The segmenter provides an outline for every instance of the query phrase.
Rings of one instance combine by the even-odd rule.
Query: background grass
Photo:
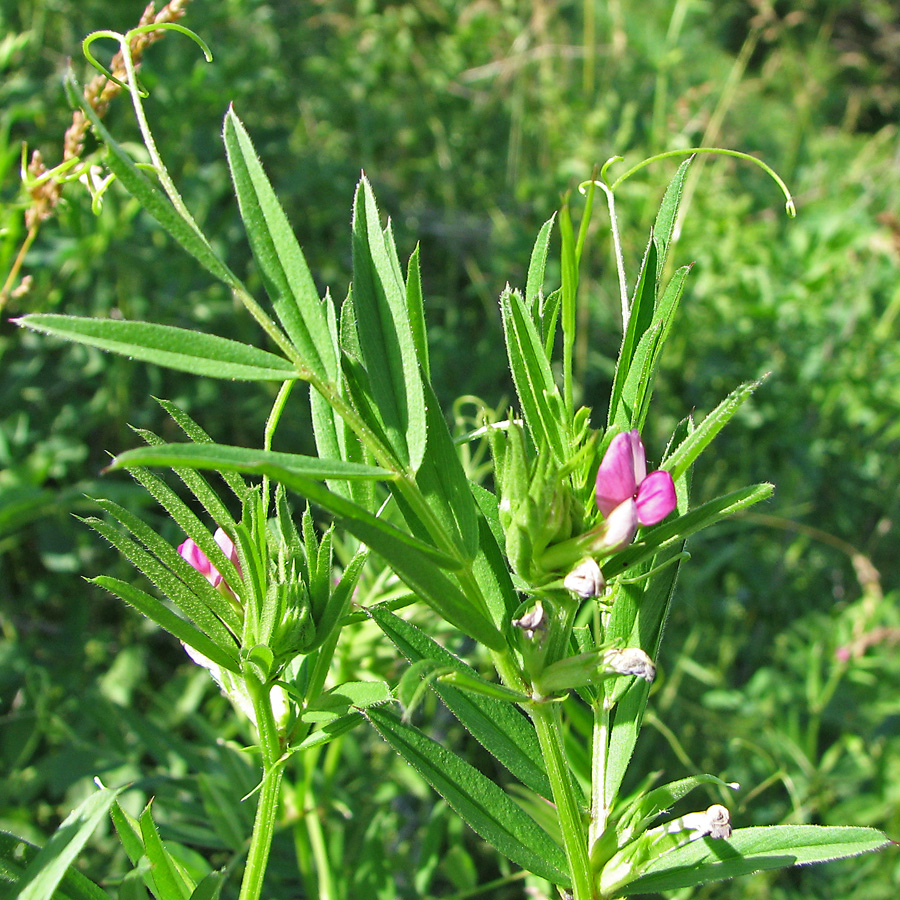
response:
[[[659,458],[667,432],[690,410],[701,417],[737,383],[770,372],[768,382],[694,473],[697,500],[756,479],[776,482],[776,498],[762,510],[693,543],[667,634],[653,716],[638,746],[638,767],[673,778],[701,769],[742,783],[732,816],[739,825],[790,822],[871,824],[900,835],[900,624],[896,520],[900,511],[900,355],[898,349],[900,210],[900,18],[889,0],[577,2],[315,0],[309,3],[193,0],[184,21],[211,45],[216,60],[206,65],[193,44],[172,34],[151,49],[142,72],[153,130],[193,212],[236,271],[255,285],[219,138],[223,113],[232,101],[255,141],[321,287],[343,297],[350,267],[349,206],[360,168],[370,176],[405,255],[420,240],[434,370],[448,411],[455,396],[475,393],[494,405],[511,396],[495,302],[506,281],[521,285],[536,229],[593,166],[618,153],[629,165],[654,152],[713,143],[759,154],[782,174],[798,199],[799,217],[788,221],[775,188],[757,169],[722,159],[699,161],[673,262],[695,262],[645,438],[650,456]],[[236,749],[245,740],[224,702],[174,643],[78,577],[127,569],[71,517],[91,508],[84,494],[111,496],[143,512],[175,544],[180,538],[141,494],[119,477],[99,478],[108,453],[136,444],[128,425],[168,429],[152,395],[173,399],[223,443],[259,444],[271,389],[199,381],[24,333],[5,320],[0,325],[0,716],[0,826],[41,844],[99,773],[107,784],[137,779],[142,796],[153,795],[167,835],[220,866],[237,850],[253,768]],[[508,872],[386,748],[361,731],[308,760],[292,777],[317,803],[287,812],[272,864],[272,896],[317,896],[323,888],[298,836],[320,833],[335,896],[396,897],[449,896]],[[259,342],[254,324],[115,187],[97,217],[74,184],[27,256],[32,289],[6,309],[150,318]],[[23,237],[18,164],[21,140],[56,163],[69,118],[60,80],[68,59],[85,79],[79,42],[91,29],[132,27],[143,9],[141,0],[0,0],[0,169],[3,205],[0,263],[7,270]],[[695,897],[893,898],[900,884],[896,853],[698,889]],[[620,336],[608,234],[597,215],[578,348],[584,404],[603,407]],[[654,210],[675,163],[659,163],[624,185],[619,203],[626,257],[635,272]],[[399,676],[392,654],[363,628],[341,646],[343,675]],[[104,881],[124,870],[113,836],[99,834],[83,860],[89,874]],[[278,435],[284,449],[311,450],[308,418],[299,404]],[[107,119],[119,140],[137,139],[129,108],[119,98]],[[436,727],[480,765],[488,763],[434,706]],[[482,893],[492,898],[523,896],[515,880]]]

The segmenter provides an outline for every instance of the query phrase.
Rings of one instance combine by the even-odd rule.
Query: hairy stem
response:
[[[584,817],[577,800],[571,774],[565,756],[562,740],[559,703],[542,704],[534,703],[529,711],[536,730],[551,786],[572,880],[572,900],[592,900],[593,892]]]
[[[256,813],[247,860],[238,900],[260,900],[277,817],[283,766],[280,761],[281,751],[279,736],[272,709],[268,686],[261,683],[253,672],[245,672],[245,682],[252,701],[256,717],[258,741],[262,756],[263,774]]]

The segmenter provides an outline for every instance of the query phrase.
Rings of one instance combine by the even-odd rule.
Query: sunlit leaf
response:
[[[17,320],[18,324],[39,332],[176,370],[218,379],[280,381],[296,378],[298,374],[292,364],[283,358],[253,346],[214,335],[182,328],[145,322],[76,317],[48,313],[28,315]]]

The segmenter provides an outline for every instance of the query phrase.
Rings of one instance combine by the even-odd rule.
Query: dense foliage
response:
[[[743,785],[734,817],[743,824],[854,822],[898,833],[898,598],[896,537],[900,394],[897,271],[900,247],[896,63],[891,54],[900,26],[888,2],[726,3],[715,16],[698,3],[320,2],[301,4],[193,0],[185,20],[214,50],[212,65],[174,34],[150,48],[141,74],[155,133],[192,211],[236,273],[256,284],[218,135],[230,101],[249,129],[316,276],[338,295],[351,272],[346,213],[362,166],[392,218],[402,257],[420,240],[433,361],[445,397],[473,393],[495,406],[510,398],[496,301],[506,282],[523,284],[533,236],[565,193],[614,153],[632,163],[654,152],[714,143],[760,154],[785,177],[797,198],[799,216],[786,221],[770,181],[723,159],[701,161],[704,179],[689,184],[674,264],[696,261],[677,330],[665,354],[648,446],[656,449],[687,408],[706,414],[735,383],[772,373],[694,474],[700,501],[750,481],[773,481],[776,498],[707,539],[688,545],[694,559],[680,579],[652,716],[637,751],[646,771],[663,770],[668,781],[698,769]],[[109,784],[137,778],[170,836],[217,863],[239,847],[247,812],[237,801],[254,787],[255,774],[236,748],[246,743],[219,694],[173,642],[78,577],[104,571],[128,579],[124,565],[71,516],[96,512],[84,495],[111,497],[139,511],[175,546],[183,537],[125,478],[97,474],[112,453],[135,444],[130,427],[172,428],[150,395],[171,399],[223,443],[258,446],[274,388],[241,389],[136,364],[83,347],[52,343],[8,325],[7,315],[38,311],[114,315],[196,327],[248,341],[256,326],[123,192],[113,187],[95,216],[86,193],[73,183],[25,258],[32,287],[7,301],[0,340],[5,375],[0,395],[0,511],[2,828],[41,844],[99,774]],[[333,859],[332,896],[448,896],[507,873],[499,862],[378,739],[359,730],[305,760],[292,777],[303,803],[276,838],[271,895],[296,895],[299,868],[309,897],[322,891],[321,859],[307,859],[291,831],[309,833],[320,857]],[[23,240],[20,141],[56,162],[70,115],[61,85],[67,58],[81,71],[79,41],[90,30],[136,23],[142,3],[0,2],[0,130],[4,212],[0,261],[9,269]],[[880,856],[706,887],[703,897],[894,897],[900,877],[894,855]],[[608,234],[600,227],[593,239],[576,361],[588,406],[607,395],[620,336]],[[636,267],[654,209],[676,163],[660,163],[628,182],[619,200],[626,258]],[[397,680],[394,658],[369,624],[347,633],[338,654],[345,671]],[[277,432],[280,449],[311,451],[308,416],[298,402]],[[100,833],[82,860],[90,875],[107,879],[116,841]],[[120,142],[136,137],[126,98],[119,97],[105,120]],[[482,750],[446,718],[447,734],[483,766]],[[196,817],[197,800],[220,813],[215,834]],[[522,896],[515,880],[482,895]],[[467,425],[465,404],[445,412]]]

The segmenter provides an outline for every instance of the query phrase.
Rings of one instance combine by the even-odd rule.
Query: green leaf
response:
[[[539,317],[540,313],[539,302],[543,285],[551,231],[556,218],[556,213],[544,223],[539,232],[534,244],[530,259],[526,282],[525,297],[526,306],[531,312],[535,326],[539,328]]]
[[[280,465],[275,460],[286,456],[290,460],[309,460],[319,477],[326,477],[331,470],[326,466],[349,467],[353,464],[328,461],[316,469],[317,461],[311,458],[238,448],[224,448],[219,445],[169,445],[161,448],[140,448],[118,456],[111,466],[122,467],[131,463],[144,462],[167,466],[183,463],[202,468],[223,468],[266,475],[339,517],[344,527],[386,560],[405,583],[449,622],[492,649],[499,650],[506,646],[503,636],[484,611],[440,570],[460,568],[459,560],[408,534],[327,488],[297,468]],[[168,455],[169,447],[180,448],[176,457]],[[161,451],[159,456],[152,456],[154,451]],[[354,471],[340,468],[333,471]],[[225,455],[217,452],[226,449]]]
[[[307,652],[317,649],[324,643],[339,624],[350,604],[362,569],[369,557],[369,550],[365,547],[360,547],[344,568],[337,586],[331,586],[327,603],[320,617],[315,619],[316,633],[314,642],[308,647]]]
[[[183,216],[173,206],[166,195],[141,172],[127,153],[113,138],[104,126],[93,107],[84,100],[82,89],[70,71],[66,76],[65,87],[70,103],[84,112],[97,136],[107,147],[107,164],[122,184],[177,242],[210,273],[234,289],[244,290],[241,282],[216,255],[205,237],[193,222]]]
[[[175,580],[175,576],[187,585],[192,596],[188,601],[192,603],[194,596],[200,599],[210,610],[234,634],[240,634],[242,625],[241,617],[233,603],[211,585],[207,579],[181,557],[180,553],[137,516],[114,502],[106,500],[96,500],[98,504],[115,518],[175,575],[163,582],[147,573],[161,590],[177,602],[178,596],[169,595],[170,586],[176,591],[182,591],[182,586]],[[215,544],[214,539],[204,530],[208,543]],[[223,568],[222,575],[227,574]]]
[[[291,363],[281,357],[252,346],[214,335],[176,327],[143,322],[77,317],[54,314],[31,314],[15,320],[19,324],[36,331],[176,370],[214,378],[237,380],[283,381],[297,378],[298,374]]]
[[[659,355],[668,333],[675,307],[683,289],[687,269],[682,268],[668,285],[662,299],[657,302],[660,281],[664,270],[688,169],[693,156],[680,165],[664,195],[649,240],[631,303],[629,321],[624,335],[614,378],[606,427],[611,430],[617,423],[617,430],[640,428],[646,416],[646,408]],[[668,324],[662,325],[651,358],[637,359],[637,351],[647,331],[656,323],[667,320]],[[640,397],[627,397],[625,387],[630,381],[633,392],[639,383],[644,382]],[[673,295],[673,302],[670,309],[665,309],[668,300]],[[632,373],[633,364],[639,365],[639,372]],[[631,410],[626,416],[623,405]]]
[[[312,423],[318,456],[325,458],[361,461],[364,452],[360,443],[350,432],[342,417],[335,411],[330,402],[312,385],[309,392]],[[330,295],[326,293],[325,302],[326,319],[335,354],[339,360],[341,355],[335,309]],[[359,490],[368,491],[372,486],[356,482],[348,484],[336,479],[328,480],[329,489],[359,502]],[[342,386],[339,382],[337,394],[343,396]],[[364,506],[371,509],[373,505],[362,502]]]
[[[138,466],[129,466],[127,470],[131,476],[149,492],[165,510],[182,531],[196,543],[240,598],[244,595],[244,582],[236,566],[218,545],[208,528],[186,502],[179,497],[171,487],[147,468]],[[211,512],[211,516],[227,529],[233,536],[236,532],[237,526],[229,511],[221,504],[216,505],[220,508]],[[176,561],[172,569],[183,573],[183,580],[195,587],[195,593],[209,596],[195,574],[191,574],[181,561]]]
[[[219,617],[201,597],[171,571],[110,524],[95,518],[82,520],[101,535],[154,584],[164,594],[204,633],[229,657],[236,649],[236,638]],[[179,568],[190,565],[182,559]]]
[[[611,643],[643,649],[652,659],[656,660],[663,629],[674,592],[680,561],[663,568],[659,573],[636,585],[621,585],[607,631],[607,638]],[[605,786],[605,801],[610,808],[614,803],[630,762],[642,723],[651,685],[640,679],[634,679],[630,685],[622,679],[618,679],[605,689],[611,692],[610,700],[616,701],[611,713],[608,758]],[[654,556],[651,567],[661,565],[679,556],[684,546],[683,541],[675,547]]]
[[[782,867],[823,862],[882,849],[891,843],[887,836],[873,828],[803,825],[784,825],[735,830],[729,840],[699,839],[662,855],[647,867],[642,874],[618,890],[621,895],[641,894],[674,891],[700,884]]]
[[[620,818],[620,835],[624,830],[630,838],[637,830],[642,830],[661,814],[671,808],[679,800],[701,785],[714,785],[735,790],[738,785],[732,785],[713,775],[702,774],[685,778],[663,785],[637,797],[631,806]],[[620,846],[625,842],[620,836]]]
[[[360,711],[390,702],[393,698],[390,688],[386,683],[378,681],[344,682],[322,694],[306,707],[301,717],[304,722],[328,722],[346,716],[350,710]]]
[[[307,736],[301,743],[291,748],[287,751],[291,754],[303,752],[312,748],[326,744],[345,734],[364,720],[361,712],[354,712],[347,715],[328,720],[323,727]]]
[[[430,382],[423,385],[426,402],[427,443],[422,461],[416,474],[416,483],[447,535],[451,537],[462,560],[471,561],[477,552],[479,541],[477,508],[450,432]],[[401,493],[397,489],[395,498],[406,514],[406,509]]]
[[[570,882],[565,854],[546,832],[495,784],[466,762],[413,726],[405,724],[393,714],[381,708],[368,710],[367,717],[386,741],[419,772],[422,776],[478,834],[517,865],[558,885],[567,886]]]
[[[160,838],[151,814],[151,808],[149,803],[139,818],[144,851],[152,866],[152,878],[156,889],[155,892],[161,900],[189,900],[194,885],[186,881],[179,866],[165,848]]]
[[[774,491],[774,485],[762,483],[737,490],[708,502],[681,516],[656,526],[649,530],[641,542],[635,544],[613,557],[604,567],[604,574],[609,579],[648,559],[660,548],[664,548],[721,520],[745,509],[771,496]]]
[[[391,479],[394,473],[380,467],[288,453],[218,444],[162,444],[126,451],[116,456],[109,466],[111,470],[136,466],[158,466],[175,467],[179,466],[256,474],[270,474],[274,469],[317,480],[334,479],[350,480],[359,479]]]
[[[224,120],[224,141],[242,217],[255,259],[277,315],[287,334],[311,371],[324,381],[337,382],[339,368],[323,305],[301,249],[280,204],[257,156],[249,135],[233,109],[229,108]]]
[[[40,852],[39,848],[11,834],[0,831],[0,885],[4,890],[11,884],[15,886],[20,883],[23,874]],[[53,897],[57,900],[110,900],[110,895],[75,869],[70,867],[65,872]]]
[[[212,871],[205,877],[200,882],[190,896],[190,900],[218,900],[227,879],[225,870]]]
[[[116,801],[110,809],[111,819],[121,842],[129,859],[133,865],[137,865],[144,853],[143,841],[138,821],[123,809]]]
[[[562,299],[562,291],[557,289],[547,296],[542,303],[539,315],[541,324],[541,333],[545,354],[548,359],[552,359],[557,327],[557,323]]]
[[[653,230],[653,238],[657,252],[657,263],[656,282],[659,283],[663,273],[673,233],[689,167],[693,161],[694,155],[682,162],[667,188],[657,214]]]
[[[418,244],[410,258],[407,271],[406,290],[406,303],[412,332],[418,357],[422,370],[424,383],[430,382],[430,360],[424,309],[424,304],[419,260],[420,249]]]
[[[236,652],[232,655],[191,624],[174,613],[160,601],[145,592],[111,576],[98,576],[88,581],[109,591],[158,624],[165,630],[221,667],[236,674],[240,674],[240,666]]]
[[[368,181],[362,177],[354,200],[353,223],[353,303],[362,362],[367,373],[372,394],[371,399],[381,415],[386,435],[397,457],[414,471],[418,468],[426,447],[426,413],[417,351],[406,300],[406,287],[403,281],[390,229],[382,231],[375,199]]]
[[[550,800],[552,793],[534,728],[529,719],[507,701],[461,691],[442,679],[431,685],[450,710],[479,743],[526,786]],[[431,660],[437,668],[452,670],[473,678],[478,677],[473,669],[443,648],[410,622],[395,615],[379,604],[366,609],[368,614],[409,661],[414,664],[423,660]]]
[[[18,898],[27,894],[16,893],[24,867],[31,864],[39,852],[39,848],[15,836],[0,832],[0,897]],[[52,895],[53,900],[111,900],[110,895],[75,869],[70,867],[64,874],[56,890]],[[47,897],[44,893],[29,894],[33,900]]]
[[[233,534],[236,528],[236,523],[231,513],[204,477],[197,470],[181,466],[172,469],[198,501],[213,522]],[[218,546],[211,538],[205,528],[202,533],[207,540],[209,549],[200,541],[194,539],[225,579],[228,584],[238,586],[237,572],[232,572],[225,561],[225,554],[220,547],[217,553],[213,548]],[[162,438],[145,429],[132,428],[149,446],[159,446],[165,443]],[[129,472],[138,482],[146,485],[148,470],[141,467],[130,467]],[[223,478],[230,477],[244,483],[235,473],[219,473]],[[197,518],[185,503],[184,508],[189,517]],[[249,492],[245,486],[241,498],[243,503]],[[225,564],[224,568],[220,567],[220,563]],[[178,497],[172,492],[172,498]]]
[[[18,900],[46,900],[51,897],[66,877],[70,867],[100,823],[106,816],[121,789],[114,790],[103,788],[88,797],[68,815],[45,846],[30,860],[16,885]],[[71,897],[106,898],[106,894],[84,878],[69,878],[65,887]]]
[[[548,446],[561,464],[567,461],[568,440],[565,430],[562,402],[555,384],[552,372],[539,335],[520,295],[506,288],[501,295],[500,302],[509,364],[523,413],[536,446]]]
[[[678,270],[668,285],[657,307],[653,321],[643,334],[635,351],[622,387],[617,407],[613,412],[610,438],[615,433],[632,429],[642,430],[648,413],[656,374],[665,342],[670,332],[690,267],[685,266]]]
[[[690,466],[699,455],[711,442],[741,406],[763,382],[764,378],[755,381],[744,383],[728,395],[695,429],[662,464],[660,468],[669,471],[675,479]]]
[[[393,474],[377,468],[310,457],[222,445],[207,446],[179,444],[139,448],[121,454],[111,462],[109,469],[128,468],[139,463],[163,466],[189,464],[201,469],[221,469],[265,475],[350,522],[364,531],[371,536],[374,530],[382,532],[391,541],[398,541],[446,568],[458,568],[458,561],[399,529],[322,486],[319,481],[333,473],[338,477],[377,477],[385,477]]]
[[[630,375],[636,351],[645,333],[653,322],[656,296],[657,251],[655,242],[651,233],[636,286],[631,300],[629,316],[616,366],[607,420],[607,431],[611,428],[622,400],[625,385]]]
[[[210,444],[215,443],[210,435],[194,420],[185,412],[168,400],[155,398],[159,404],[177,424],[192,442],[202,444]],[[243,479],[233,473],[221,473],[221,476],[238,499],[243,503],[247,495],[248,488]],[[221,524],[219,517],[213,514],[208,505],[204,503],[205,507],[213,519]]]
[[[515,611],[521,601],[513,585],[507,561],[501,548],[503,540],[495,495],[477,485],[470,483],[470,488],[479,507],[479,549],[471,565],[472,571],[487,605],[494,624],[501,631],[508,629]]]

